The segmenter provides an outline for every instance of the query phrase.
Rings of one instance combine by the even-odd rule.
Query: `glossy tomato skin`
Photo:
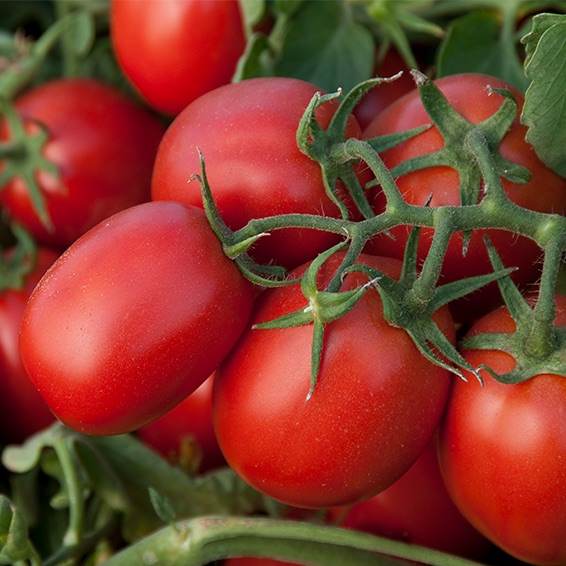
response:
[[[409,543],[427,547],[475,560],[485,560],[493,545],[465,519],[455,505],[447,491],[440,470],[437,452],[437,439],[435,434],[423,452],[409,470],[390,487],[380,493],[349,508],[338,508],[330,511],[329,516],[338,522],[338,526],[404,541]]]
[[[483,370],[484,388],[473,378],[467,383],[455,380],[440,431],[440,461],[442,473],[449,492],[460,510],[476,528],[509,554],[528,563],[544,565],[561,565],[566,563],[566,470],[564,463],[566,456],[566,422],[564,418],[564,407],[566,403],[566,378],[543,373],[521,384],[509,385],[498,382]],[[469,350],[462,353],[474,367],[484,363],[497,372],[506,373],[515,366],[511,355],[498,351]],[[502,307],[477,321],[469,333],[512,332],[515,326],[506,308]],[[557,296],[557,325],[566,325],[566,296]]]
[[[47,248],[40,248],[37,252],[37,257],[34,269],[26,278],[24,286],[20,289],[6,289],[0,295],[0,443],[20,443],[30,436],[54,422],[55,418],[24,369],[19,352],[19,330],[25,306],[32,291],[45,272],[59,257],[58,253]]]
[[[63,249],[67,247],[86,231],[109,216],[128,207],[150,200],[151,173],[158,145],[166,129],[157,118],[112,87],[97,80],[82,78],[63,78],[46,83],[28,92],[17,100],[16,108],[31,132],[38,127],[35,122],[41,123],[47,130],[49,137],[42,154],[58,168],[61,178],[59,183],[48,173],[40,172],[37,177],[54,229],[46,229],[34,209],[25,183],[18,177],[8,182],[0,192],[0,203],[10,215],[26,227],[40,243]],[[4,128],[2,135],[5,139],[9,135]]]
[[[141,2],[132,2],[128,0],[111,0],[111,37],[115,54],[123,71],[145,100],[156,109],[170,115],[176,115],[195,99],[209,91],[229,83],[236,69],[236,65],[245,48],[245,37],[238,0],[145,0]]]
[[[141,428],[136,432],[142,441],[153,448],[175,465],[192,465],[184,462],[185,451],[190,452],[198,464],[193,471],[205,472],[224,465],[225,461],[219,447],[214,430],[212,418],[212,398],[213,374],[181,403],[158,419]],[[195,442],[197,446],[192,446],[190,442]]]
[[[451,379],[448,373],[424,359],[405,332],[384,322],[379,292],[371,288],[350,312],[326,326],[320,373],[313,395],[307,400],[310,384],[312,325],[268,330],[248,329],[217,371],[213,393],[213,415],[218,441],[229,465],[246,481],[265,494],[295,507],[320,508],[350,504],[371,496],[392,484],[416,459],[434,432],[443,410]],[[299,284],[265,291],[257,300],[252,323],[263,322],[306,307]],[[400,262],[394,259],[365,256],[362,260],[394,277],[400,276]],[[443,308],[438,314],[439,325],[450,339],[454,339],[454,326],[449,312]],[[327,283],[340,258],[339,254],[332,257],[319,274],[321,284]],[[344,290],[368,282],[362,274],[347,275]]]
[[[322,214],[339,217],[339,210],[325,193],[320,166],[297,148],[296,135],[299,122],[309,102],[319,89],[308,82],[289,78],[274,77],[250,79],[227,85],[206,94],[186,108],[170,125],[159,148],[152,180],[152,199],[157,200],[177,200],[188,204],[203,206],[198,182],[186,183],[192,174],[200,174],[199,148],[204,156],[208,181],[221,216],[230,228],[239,229],[252,219],[288,213]],[[289,268],[295,267],[311,259],[337,241],[337,236],[314,230],[285,229],[275,231],[257,243],[250,252],[256,260],[266,264],[271,261]],[[316,115],[322,126],[327,126],[336,109],[336,102],[321,106]],[[361,130],[353,118],[347,131],[350,137],[361,136]]]
[[[542,253],[534,241],[503,230],[478,230],[473,232],[466,255],[462,254],[462,233],[455,234],[451,239],[443,266],[441,283],[493,271],[487,253],[483,237],[487,233],[498,251],[504,264],[520,268],[513,274],[515,282],[523,287],[536,282],[540,274]],[[530,170],[532,177],[526,185],[503,180],[504,189],[511,200],[523,207],[541,212],[565,214],[566,208],[566,180],[548,169],[538,158],[532,146],[525,141],[526,127],[521,125],[518,116],[500,144],[500,151],[503,157]],[[459,74],[438,79],[434,82],[458,112],[471,123],[479,123],[496,113],[504,98],[489,91],[488,86],[510,89],[522,109],[523,95],[502,80],[481,74]],[[432,194],[431,206],[460,205],[458,173],[449,167],[432,167],[397,177],[396,182],[406,201],[412,204],[424,205]],[[431,122],[421,102],[418,91],[406,95],[383,111],[363,132],[366,138],[408,129]],[[383,153],[382,157],[389,168],[407,159],[435,151],[443,147],[443,140],[437,129],[432,127],[411,140]],[[465,322],[484,314],[501,302],[498,286],[494,284],[452,304],[453,313],[456,319]],[[375,238],[370,251],[379,255],[402,257],[409,232],[409,227],[401,226],[390,230],[395,239],[380,234]],[[422,229],[418,258],[423,261],[432,242],[433,230]],[[382,198],[378,193],[375,206],[378,211],[384,206]]]
[[[109,435],[132,431],[165,414],[190,394],[211,374],[239,337],[249,317],[253,301],[253,287],[225,255],[202,210],[171,202],[149,202],[122,211],[93,228],[68,249],[46,274],[32,293],[23,317],[20,342],[21,355],[25,368],[53,412],[69,427],[88,434]]]

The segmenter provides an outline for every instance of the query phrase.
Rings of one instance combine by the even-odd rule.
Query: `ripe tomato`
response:
[[[320,166],[297,148],[296,134],[301,116],[318,89],[310,83],[290,78],[275,77],[251,79],[221,87],[203,96],[186,108],[169,127],[158,150],[152,182],[152,199],[157,200],[174,200],[202,207],[200,188],[197,183],[186,184],[190,176],[201,171],[197,147],[204,155],[208,180],[219,211],[227,225],[234,230],[240,228],[252,219],[290,213],[324,214],[328,216],[339,216],[338,208],[325,193]],[[311,259],[338,241],[335,235],[313,230],[285,229],[276,231],[256,244],[251,252],[255,259],[263,263],[273,262],[288,267],[295,267]],[[316,115],[322,126],[326,127],[336,109],[336,104],[332,102],[321,106]],[[347,132],[350,137],[362,135],[359,127],[353,119]]]
[[[50,269],[32,293],[23,316],[20,347],[24,367],[51,409],[63,423],[86,434],[109,435],[132,431],[165,414],[196,389],[214,370],[236,341],[247,323],[253,303],[253,288],[224,253],[202,210],[170,202],[149,202],[120,212],[95,227],[73,244]]]
[[[417,460],[407,472],[390,487],[378,494],[345,509],[339,508],[330,511],[329,516],[339,520],[339,526],[400,540],[476,560],[485,559],[492,546],[461,514],[448,494],[441,475],[438,460],[436,434]]]
[[[217,442],[212,420],[212,396],[213,374],[182,402],[163,416],[139,429],[137,433],[142,440],[173,463],[192,466],[192,471],[204,472],[222,466],[225,462]],[[187,458],[192,460],[187,462]]]
[[[440,457],[441,469],[449,492],[460,510],[477,529],[508,553],[530,564],[558,565],[566,563],[566,466],[566,422],[563,415],[566,402],[566,378],[556,375],[542,374],[520,384],[508,385],[499,382],[483,371],[484,387],[472,378],[468,383],[454,381],[440,435]],[[474,367],[485,364],[501,374],[511,371],[516,363],[510,355],[500,351],[470,350],[462,353]],[[470,333],[513,332],[515,325],[506,308],[502,307],[474,323]],[[566,325],[566,296],[557,296],[557,325]]]
[[[218,441],[228,463],[244,480],[265,494],[295,507],[322,508],[349,504],[371,496],[388,487],[414,463],[433,433],[441,416],[449,389],[450,374],[424,358],[404,330],[390,326],[383,318],[382,304],[377,289],[368,290],[352,310],[326,326],[319,377],[312,396],[307,400],[310,384],[312,324],[282,329],[248,329],[217,371],[213,393],[213,415]],[[251,322],[260,323],[305,308],[306,300],[298,284],[266,290],[257,300]],[[393,277],[399,277],[401,264],[397,259],[362,256],[363,261]],[[442,308],[436,315],[439,326],[450,339],[454,339],[454,326],[448,309]],[[321,289],[336,271],[341,254],[334,254],[319,273]],[[352,272],[345,279],[343,289],[351,289],[367,282],[367,276]]]
[[[37,253],[36,265],[26,279],[22,289],[8,288],[0,292],[0,391],[0,443],[20,443],[32,434],[46,427],[55,421],[55,417],[29,378],[22,364],[19,351],[19,330],[25,306],[30,294],[47,269],[55,262],[59,254],[46,248],[40,248]]]
[[[52,231],[46,230],[33,206],[26,183],[20,177],[14,177],[0,190],[0,203],[10,215],[27,228],[39,242],[65,249],[81,235],[99,222],[122,209],[150,200],[151,174],[157,148],[165,130],[164,126],[152,115],[112,87],[92,79],[70,79],[58,79],[44,84],[24,94],[16,103],[16,108],[30,132],[37,130],[39,122],[47,129],[48,139],[42,154],[60,170],[60,183],[50,174],[44,171],[37,172],[37,180],[54,227]],[[1,134],[3,139],[9,138],[5,123]]]
[[[466,256],[462,254],[463,235],[457,232],[451,239],[443,266],[441,283],[493,271],[483,239],[484,234],[488,233],[505,266],[520,268],[513,275],[514,280],[523,287],[535,282],[540,274],[541,251],[534,241],[503,230],[477,230],[472,234]],[[511,200],[523,207],[542,212],[564,213],[566,209],[566,180],[548,169],[538,158],[533,148],[525,140],[526,127],[522,125],[517,117],[501,143],[500,150],[503,157],[530,170],[532,177],[528,184],[519,184],[503,180],[504,188]],[[518,91],[500,79],[478,74],[459,74],[438,79],[435,83],[458,112],[471,123],[479,123],[494,114],[502,104],[503,97],[493,93],[486,87],[506,88],[512,91],[521,109],[524,97]],[[431,206],[460,205],[460,183],[456,170],[446,167],[432,167],[400,176],[395,180],[406,201],[412,204],[424,205],[432,194]],[[418,91],[406,95],[383,111],[363,132],[366,138],[405,130],[431,122],[421,102]],[[389,169],[410,158],[431,153],[443,147],[443,138],[434,126],[417,136],[381,154]],[[488,311],[501,301],[496,283],[456,302],[452,306],[455,318],[464,322]],[[402,258],[410,227],[402,226],[390,230],[396,239],[380,234],[372,242],[372,253]],[[432,229],[422,229],[418,258],[423,261],[429,249],[433,234]],[[376,207],[384,205],[378,192]]]
[[[145,100],[156,109],[171,115],[179,113],[186,105],[207,92],[230,82],[235,71],[237,63],[245,48],[245,37],[238,0],[145,0],[141,3],[127,0],[111,0],[111,38],[117,59],[123,71]]]

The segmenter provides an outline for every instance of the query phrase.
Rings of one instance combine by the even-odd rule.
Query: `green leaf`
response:
[[[374,41],[370,32],[353,20],[348,6],[341,0],[330,0],[322,1],[312,0],[305,3],[290,23],[284,39],[281,51],[275,63],[275,75],[286,76],[302,79],[311,82],[327,92],[333,92],[340,88],[348,91],[360,82],[369,78],[372,74],[374,50]]]
[[[28,536],[27,528],[22,516],[6,496],[0,494],[0,564],[14,564],[36,555],[32,544]]]
[[[68,36],[69,46],[77,56],[84,56],[89,53],[94,44],[96,36],[96,28],[95,19],[93,15],[86,11],[80,11],[76,13],[76,20],[73,26],[69,28]]]
[[[564,96],[566,89],[566,16],[562,16],[560,23],[554,23],[541,34],[534,49],[531,40],[538,36],[527,40],[530,56],[525,68],[526,73],[531,82],[526,94],[521,120],[528,128],[526,139],[533,145],[542,162],[561,176],[566,177],[566,113],[566,100]],[[541,28],[537,26],[537,34]]]
[[[518,56],[516,45],[503,40],[500,34],[500,25],[497,13],[490,11],[475,11],[453,21],[448,28],[446,35],[438,50],[436,63],[438,77],[446,76],[466,72],[479,72],[501,78],[524,92],[528,83]]]

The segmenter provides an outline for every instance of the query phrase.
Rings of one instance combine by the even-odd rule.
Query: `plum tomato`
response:
[[[47,141],[40,153],[59,170],[59,179],[46,170],[38,170],[36,178],[53,227],[48,229],[40,218],[30,197],[29,187],[20,175],[14,176],[0,190],[0,203],[7,213],[31,232],[38,242],[60,249],[66,248],[85,232],[109,216],[128,207],[151,200],[151,175],[158,145],[166,129],[156,117],[114,88],[98,80],[83,78],[62,78],[47,82],[23,94],[15,103],[15,108],[24,121],[25,128],[33,135],[41,127],[47,131]],[[9,129],[4,122],[1,133],[2,139],[11,139]]]
[[[448,372],[424,358],[406,332],[386,323],[378,290],[370,288],[347,314],[326,324],[320,371],[312,396],[307,399],[310,388],[312,324],[280,329],[248,329],[217,370],[213,392],[213,416],[218,441],[228,463],[244,480],[263,493],[295,507],[320,508],[350,504],[371,496],[389,487],[415,462],[436,429],[445,405],[451,377]],[[298,282],[287,286],[267,290],[257,298],[251,324],[268,321],[305,308],[308,304]],[[398,259],[361,255],[359,261],[376,268],[392,277],[400,277],[401,263]],[[444,306],[433,315],[440,328],[450,340],[454,340],[455,327],[448,309]],[[339,252],[325,262],[318,274],[321,290],[330,280],[343,256]],[[367,275],[352,271],[345,278],[342,290],[353,289],[368,282]]]
[[[202,207],[201,193],[198,183],[186,184],[191,175],[200,173],[198,147],[204,156],[207,176],[216,205],[226,224],[235,231],[254,219],[289,213],[321,214],[338,217],[339,209],[326,194],[320,166],[298,149],[296,135],[300,120],[311,99],[320,89],[302,80],[280,77],[251,79],[230,84],[208,93],[189,105],[170,125],[158,150],[152,181],[152,199],[157,200],[174,200]],[[311,259],[337,242],[337,236],[322,231],[290,228],[275,231],[255,244],[250,253],[260,263],[275,263],[291,269]],[[323,128],[327,126],[337,107],[336,101],[331,101],[318,108],[315,116]],[[347,130],[348,137],[361,137],[361,130],[353,117]]]
[[[529,564],[544,565],[561,565],[566,563],[566,466],[566,421],[564,417],[566,402],[566,377],[550,374],[541,374],[519,384],[504,384],[482,370],[483,387],[472,377],[468,383],[455,379],[440,429],[439,448],[441,471],[450,495],[464,516],[484,535],[509,554]],[[466,350],[462,354],[475,367],[485,364],[501,375],[514,369],[515,361],[510,354],[495,350]],[[469,331],[469,335],[488,333],[510,333],[515,331],[515,324],[506,307],[501,307],[477,321]],[[566,326],[566,297],[558,295],[555,301],[557,310],[556,325]]]
[[[145,0],[141,3],[127,0],[112,0],[110,5],[111,37],[115,54],[121,69],[142,96],[153,108],[170,115],[176,115],[191,102],[207,92],[230,82],[235,71],[237,63],[245,48],[245,34],[238,0]]]
[[[109,435],[133,431],[171,410],[206,380],[232,347],[244,329],[251,313],[254,295],[253,286],[227,257],[201,209],[172,202],[148,202],[128,209],[114,215],[89,231],[65,251],[36,286],[24,311],[20,337],[20,350],[24,367],[51,409],[64,424],[86,434]]]

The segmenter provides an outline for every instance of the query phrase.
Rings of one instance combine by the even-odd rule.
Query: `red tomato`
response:
[[[98,225],[73,244],[50,269],[32,293],[23,316],[20,347],[24,367],[54,413],[68,426],[87,434],[108,435],[132,431],[165,414],[195,390],[216,368],[238,338],[247,323],[253,303],[253,288],[224,253],[202,210],[170,202],[150,202],[127,209]]]
[[[0,293],[0,391],[0,443],[22,443],[26,438],[53,423],[55,418],[27,374],[21,362],[19,350],[19,330],[25,306],[29,296],[41,277],[58,257],[57,253],[46,248],[40,248],[37,253],[36,265],[26,280],[23,289],[6,289]]]
[[[13,178],[0,190],[0,203],[10,215],[31,231],[37,241],[65,249],[81,235],[99,222],[122,209],[150,200],[151,175],[157,147],[166,129],[155,117],[113,88],[95,79],[59,79],[42,85],[23,95],[16,103],[16,108],[30,131],[38,130],[35,122],[41,123],[47,130],[49,137],[42,154],[57,167],[62,178],[59,184],[52,175],[43,171],[38,173],[37,179],[54,227],[52,231],[46,229],[33,207],[26,184],[20,177]],[[4,124],[2,134],[3,140],[9,137]]]
[[[374,120],[376,116],[391,104],[406,94],[416,89],[414,81],[404,60],[395,49],[391,48],[387,52],[381,61],[377,62],[374,72],[374,76],[384,78],[388,78],[393,76],[402,71],[403,74],[397,79],[391,82],[381,84],[369,91],[360,101],[354,110],[354,114],[360,125],[364,130]]]
[[[141,3],[128,0],[112,0],[111,5],[111,38],[117,59],[123,71],[146,101],[159,111],[173,115],[178,113],[191,102],[207,92],[230,82],[235,71],[237,63],[245,48],[245,37],[238,0],[145,0]]]
[[[541,251],[534,241],[503,230],[477,230],[472,234],[466,257],[462,255],[462,233],[457,233],[452,238],[443,264],[441,283],[493,271],[483,239],[484,234],[488,233],[505,266],[514,266],[520,269],[512,275],[514,280],[523,287],[536,281],[540,274]],[[525,140],[526,127],[522,125],[517,117],[501,143],[500,150],[504,158],[528,168],[533,176],[528,184],[520,184],[502,180],[505,190],[512,201],[523,207],[542,212],[563,214],[566,210],[566,180],[548,169],[538,158],[533,148]],[[434,81],[456,110],[472,123],[479,123],[494,114],[502,104],[503,97],[490,92],[487,87],[506,88],[512,91],[521,109],[524,97],[515,89],[499,79],[479,74],[459,74]],[[424,205],[432,193],[431,206],[460,205],[460,183],[456,170],[446,167],[432,167],[397,177],[396,182],[406,201],[412,204]],[[402,131],[430,122],[416,90],[390,106],[363,131],[366,138]],[[433,127],[381,155],[389,169],[410,158],[434,152],[443,146],[443,140],[437,128]],[[452,305],[455,318],[466,321],[485,313],[501,300],[497,285],[493,284],[487,288],[457,301]],[[402,258],[409,231],[409,227],[401,226],[390,230],[395,239],[380,234],[374,240],[371,251],[376,254]],[[418,258],[423,261],[429,249],[433,234],[433,229],[422,229]],[[380,208],[383,204],[378,196],[376,207]]]
[[[564,417],[566,402],[566,379],[562,376],[542,374],[520,384],[510,385],[497,382],[486,372],[482,372],[484,387],[472,378],[466,383],[455,379],[441,429],[440,442],[440,464],[447,488],[460,510],[477,529],[508,553],[530,564],[561,565],[566,563],[566,466],[566,421]],[[462,353],[474,367],[484,363],[500,374],[510,372],[516,364],[510,355],[500,351],[472,350]],[[502,307],[479,320],[472,328],[470,334],[514,331],[515,325],[506,308]],[[557,296],[557,325],[566,326],[566,296]]]
[[[202,472],[222,466],[225,462],[217,442],[212,420],[212,396],[213,374],[199,387],[177,406],[158,419],[146,425],[137,431],[140,438],[147,444],[167,458],[174,464],[184,464],[184,457],[196,458],[198,471]],[[196,446],[190,444],[196,441]]]
[[[419,458],[408,471],[389,488],[371,498],[358,503],[347,509],[333,509],[329,515],[340,520],[339,526],[400,540],[476,560],[484,560],[492,546],[461,514],[448,494],[441,475],[438,460],[436,434]]]
[[[320,372],[313,395],[307,400],[310,384],[312,325],[270,330],[248,329],[217,371],[213,393],[213,415],[218,441],[229,465],[247,482],[263,493],[295,507],[320,508],[350,504],[371,496],[388,487],[414,463],[433,433],[441,416],[449,389],[450,374],[424,358],[404,330],[390,326],[383,318],[382,304],[377,290],[369,289],[353,309],[340,318],[326,325]],[[306,300],[298,284],[266,290],[257,300],[252,323],[264,322],[306,307]],[[399,260],[362,255],[363,263],[373,266],[393,277],[399,277],[401,265]],[[450,339],[454,339],[454,325],[448,310],[444,307],[436,315],[439,326]],[[322,289],[336,270],[342,254],[334,254],[319,273]],[[346,277],[343,289],[351,289],[367,282],[367,276],[353,272]]]
[[[186,108],[173,122],[166,132],[157,155],[152,183],[152,199],[157,200],[176,200],[189,204],[203,206],[198,182],[187,184],[190,175],[201,172],[197,147],[204,155],[208,180],[219,212],[230,228],[239,229],[252,219],[288,213],[322,214],[339,217],[339,209],[325,193],[320,166],[297,148],[296,134],[300,119],[309,102],[318,90],[314,85],[295,79],[276,77],[251,79],[222,87],[203,96]],[[286,267],[295,267],[311,259],[338,241],[335,235],[313,230],[285,229],[276,231],[256,244],[251,252],[255,259],[263,263],[273,261]],[[326,127],[336,109],[336,104],[332,102],[321,106],[316,115],[322,126]],[[347,134],[351,137],[362,135],[356,121],[352,120]]]

